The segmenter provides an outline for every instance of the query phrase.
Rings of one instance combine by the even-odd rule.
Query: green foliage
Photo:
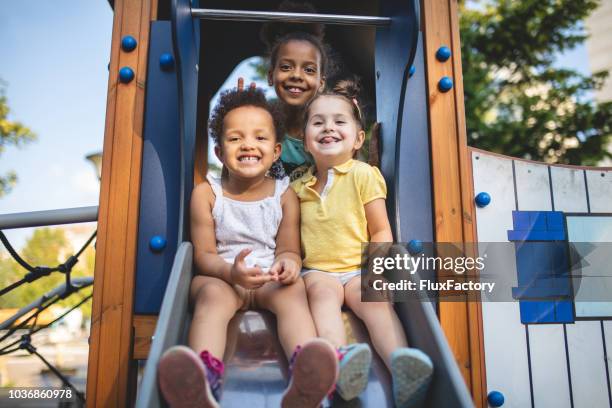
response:
[[[35,230],[20,252],[21,257],[32,266],[47,266],[54,267],[63,262],[75,251],[66,236],[64,229],[60,228],[40,228]],[[39,298],[40,296],[65,282],[65,274],[55,272],[30,283],[24,284],[0,298],[0,308],[20,308]],[[3,250],[0,253],[0,287],[4,287],[23,278],[27,272],[11,258],[7,251]],[[81,255],[71,274],[72,277],[92,276],[95,262],[95,251],[91,244]],[[72,295],[55,304],[66,307],[73,306],[89,293],[92,289],[85,289],[77,294]],[[86,317],[91,315],[91,302],[87,302],[80,307]]]
[[[268,74],[268,65],[264,59],[260,57],[254,61],[249,64],[251,68],[255,70],[254,76],[250,79],[253,81],[258,81],[267,80]]]
[[[24,126],[21,122],[9,120],[8,117],[10,111],[5,93],[5,88],[4,83],[0,78],[0,154],[4,151],[5,147],[11,145],[21,147],[26,143],[35,140],[36,136],[28,127]],[[14,171],[12,171],[0,176],[0,197],[4,196],[14,186],[17,181],[17,177]]]
[[[465,2],[460,5],[460,25],[462,48],[462,60],[468,142],[476,147],[513,156],[558,163],[592,165],[612,155],[605,149],[612,133],[612,102],[596,104],[592,101],[594,91],[600,89],[609,74],[605,71],[587,77],[573,70],[553,67],[555,55],[573,48],[587,38],[583,21],[599,4],[594,0],[490,0]]]

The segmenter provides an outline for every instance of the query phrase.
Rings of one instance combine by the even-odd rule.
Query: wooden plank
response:
[[[569,375],[567,370],[565,342],[563,325],[528,325],[529,342],[531,362],[531,373],[535,407],[545,406],[564,407],[570,407]],[[552,210],[548,164],[539,164],[514,160],[518,210],[527,211],[548,211]]]
[[[531,397],[525,328],[520,321],[519,306],[517,302],[482,302],[482,308],[487,384],[487,391],[500,391],[505,395],[508,406],[517,407],[531,407]],[[507,242],[507,231],[512,229],[512,212],[515,208],[514,182],[511,159],[474,151],[473,158],[474,193],[485,191],[491,195],[493,201],[486,207],[476,209],[477,232],[479,242]],[[516,267],[510,259],[505,272],[512,275],[510,281],[516,282]]]
[[[552,210],[552,206],[550,190],[550,181],[548,169],[548,165],[544,164],[538,164],[516,160],[514,161],[516,180],[516,186],[518,206],[518,210],[525,211],[548,211]]]
[[[133,323],[134,329],[134,346],[133,359],[138,360],[145,360],[148,356],[157,322],[158,316],[156,315],[134,315]]]
[[[463,232],[463,241],[467,243],[474,243],[478,241],[475,220],[476,212],[474,200],[474,190],[472,168],[472,157],[467,145],[467,135],[461,59],[461,45],[459,33],[459,13],[456,1],[449,1],[451,29],[451,46],[455,88],[455,99],[458,140],[461,204],[461,213]],[[481,302],[470,301],[467,305],[467,314],[469,338],[469,348],[471,375],[472,396],[477,406],[484,407],[488,406],[487,397],[486,370],[485,359],[484,338]],[[469,244],[470,251],[465,255],[473,258],[477,257],[476,246]]]
[[[484,407],[488,406],[487,395],[486,373],[482,305],[481,300],[468,302],[468,328],[470,335],[470,357],[471,369],[472,395],[476,405],[480,407]],[[460,159],[462,175],[462,197],[464,232],[464,241],[468,243],[478,243],[476,220],[476,211],[475,204],[473,199],[474,195],[473,172],[471,151],[467,147],[467,143],[460,142]],[[476,245],[467,245],[470,250],[466,250],[466,255],[475,259],[478,255],[478,249]],[[463,135],[462,138],[465,138],[465,131],[460,131]],[[463,183],[466,179],[468,182],[466,186]],[[467,160],[467,164],[463,163]]]
[[[586,179],[588,190],[590,209],[591,213],[612,213],[612,171],[608,170],[589,170],[585,172],[586,174]]]
[[[587,406],[608,406],[608,387],[603,350],[604,346],[599,322],[587,321],[576,321],[575,323],[566,325],[567,339],[571,381],[574,406],[578,407]],[[585,178],[584,170],[551,166],[551,181],[553,192],[554,206],[556,210],[568,212],[588,212]]]
[[[142,146],[142,132],[149,26],[157,11],[156,1],[146,0],[116,0],[115,6],[105,132],[96,259],[87,389],[88,406],[121,406],[130,405],[136,372],[130,358],[132,346],[132,312],[137,220]],[[118,71],[123,65],[134,69],[135,79],[126,85],[118,82]],[[127,53],[120,50],[121,38],[126,35],[133,35],[139,44],[134,51]]]
[[[554,202],[554,210],[566,212],[588,212],[586,189],[583,170],[551,166],[551,180]]]
[[[601,331],[601,323],[597,321],[582,321],[566,325],[572,384],[574,407],[604,407],[609,406],[608,389]]]
[[[608,397],[610,401],[610,405],[612,406],[612,373],[609,372],[612,368],[611,364],[612,342],[612,321],[603,321],[599,323],[603,326],[603,333],[601,334],[603,338],[603,344],[605,347],[605,366],[607,371],[608,391]]]
[[[469,198],[462,197],[461,192],[462,187],[469,195],[471,180],[467,179],[468,171],[467,146],[465,140],[465,123],[463,107],[462,87],[455,85],[463,80],[461,74],[460,47],[456,5],[453,0],[433,0],[422,2],[422,6],[429,108],[429,119],[434,207],[435,238],[437,242],[462,242],[473,237],[469,224],[471,220]],[[479,335],[479,307],[469,307],[467,302],[439,302],[440,321],[465,380],[479,406],[484,403],[483,390],[482,359]],[[453,55],[451,60],[444,62],[436,61],[435,54],[438,48],[443,45],[451,47]],[[454,79],[455,87],[445,94],[438,90],[437,83],[444,75]],[[477,384],[473,384],[474,374],[477,378]],[[464,227],[464,221],[468,223],[467,231]]]

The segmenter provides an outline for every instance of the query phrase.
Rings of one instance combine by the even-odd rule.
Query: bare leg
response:
[[[291,285],[284,285],[274,282],[268,283],[255,292],[255,299],[258,307],[269,310],[276,315],[279,339],[289,361],[293,352],[298,345],[302,345],[307,341],[316,337],[316,331],[308,305],[305,287],[301,278],[297,282]]]
[[[189,345],[197,354],[206,349],[215,357],[222,359],[225,349],[228,323],[242,305],[242,299],[230,285],[220,279],[207,276],[195,276],[192,281],[190,291],[190,298],[195,310],[189,334]]]
[[[343,288],[340,282],[334,278],[318,272],[312,272],[305,276],[304,279],[308,295],[308,300],[316,328],[319,336],[326,339],[331,342],[333,346],[338,347],[342,346],[346,344],[346,335],[341,313],[341,308],[344,302],[344,297]]]
[[[345,297],[347,306],[363,321],[367,329],[373,344],[376,350],[390,370],[390,357],[392,352],[398,348],[408,346],[406,338],[402,327],[400,321],[391,304],[387,302],[361,302],[361,298],[360,277],[355,277],[345,285]]]

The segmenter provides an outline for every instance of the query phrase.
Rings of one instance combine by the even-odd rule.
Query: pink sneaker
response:
[[[158,364],[158,379],[160,390],[166,401],[173,408],[220,408],[212,393],[207,378],[207,370],[201,358],[192,350],[185,346],[174,346],[165,351]]]
[[[317,408],[333,388],[338,376],[338,364],[336,351],[330,343],[322,339],[313,339],[297,349],[291,360],[291,377],[289,385],[283,397],[281,404],[282,408]]]

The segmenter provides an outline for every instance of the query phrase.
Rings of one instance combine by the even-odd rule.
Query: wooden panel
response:
[[[574,406],[578,407],[603,406],[608,406],[608,388],[604,358],[602,336],[599,322],[577,321],[574,325],[566,324],[569,362]],[[586,193],[585,178],[583,170],[555,167],[551,167],[551,177],[555,209],[568,212],[588,212]]]
[[[156,326],[158,317],[154,315],[135,315],[133,319],[134,333],[134,349],[132,359],[141,360],[147,359],[153,338],[153,336]]]
[[[610,354],[612,351],[612,321],[603,321],[599,323],[601,324],[602,334],[601,334],[603,342],[605,354],[605,365],[608,375],[607,374],[608,388],[608,397],[611,402],[612,400],[612,377],[610,374]]]
[[[601,323],[597,321],[580,321],[573,325],[566,325],[571,374],[574,407],[604,407],[609,406],[608,389],[601,331]]]
[[[528,325],[531,357],[531,367],[534,401],[535,407],[571,407],[569,377],[567,368],[564,332],[562,324],[547,324],[545,325]]]
[[[583,170],[551,166],[551,180],[554,202],[554,210],[566,212],[588,212],[586,189],[584,179],[584,174]]]
[[[142,147],[142,134],[147,55],[150,21],[155,18],[158,3],[154,0],[116,0],[113,31],[103,158],[94,289],[88,370],[87,397],[88,406],[122,406],[131,405],[136,377],[135,366],[131,363],[132,333],[132,316],[138,204]],[[128,54],[120,50],[121,37],[129,34],[137,39],[138,47]],[[128,85],[118,82],[118,71],[123,65],[134,69],[135,77]]]
[[[531,405],[530,381],[525,328],[521,323],[518,302],[482,302],[484,342],[486,369],[487,391],[501,391],[505,396],[507,405],[511,407],[527,407]],[[512,229],[512,212],[515,208],[514,181],[512,169],[512,161],[508,158],[503,158],[474,151],[473,156],[474,193],[485,191],[491,195],[491,204],[484,208],[477,208],[476,213],[478,240],[482,242],[507,242],[507,231]],[[515,265],[507,265],[507,273],[512,273],[515,280]]]
[[[590,207],[590,211],[594,213],[612,213],[612,171],[608,170],[588,170],[586,173],[586,178],[587,182]]]
[[[536,164],[528,162],[518,161],[514,161],[516,180],[516,185],[518,206],[518,210],[525,211],[548,211],[552,210],[551,196],[550,191],[550,181],[548,169],[548,165],[544,164]]]
[[[429,108],[429,119],[432,165],[432,179],[434,203],[435,238],[437,242],[456,242],[475,241],[475,235],[472,223],[473,217],[472,193],[465,130],[465,119],[462,87],[461,58],[456,2],[452,0],[430,0],[422,2]],[[485,405],[483,351],[481,335],[480,306],[470,305],[466,302],[439,302],[440,321],[464,377],[478,406]],[[450,47],[452,52],[452,58],[445,62],[436,61],[435,52],[443,45]],[[444,93],[438,90],[438,81],[444,76],[452,77],[455,86],[451,91]]]

